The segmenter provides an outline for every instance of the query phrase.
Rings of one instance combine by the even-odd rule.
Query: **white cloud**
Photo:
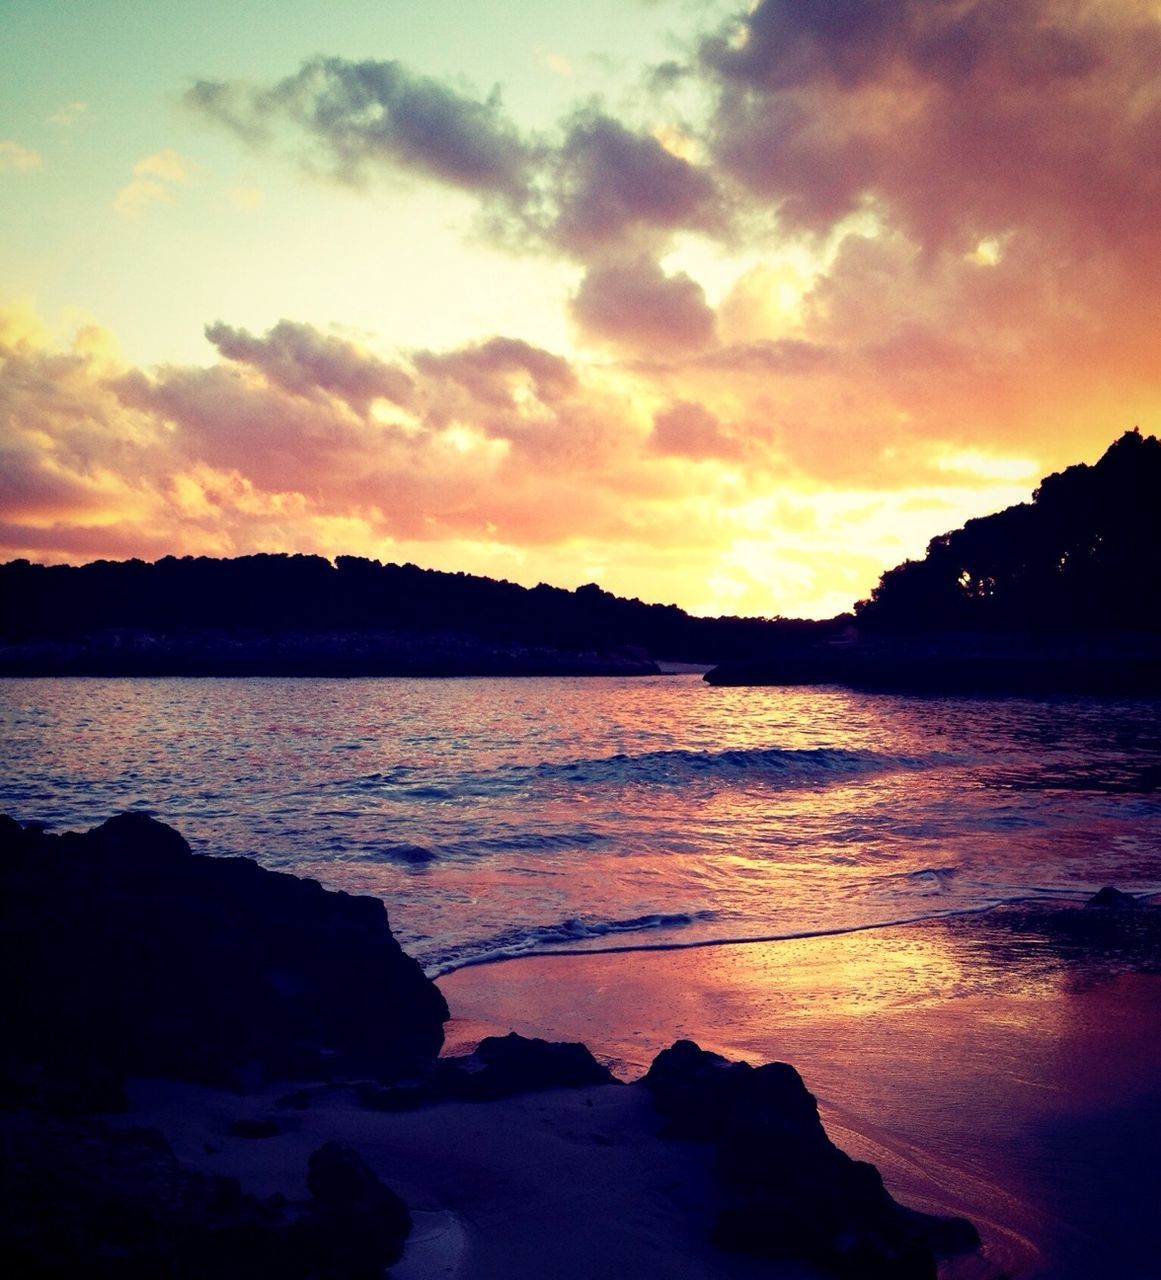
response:
[[[34,150],[26,148],[10,140],[0,141],[0,172],[11,170],[25,171],[41,167],[43,162],[41,155]]]
[[[174,204],[176,200],[175,186],[190,185],[197,167],[170,147],[141,158],[133,165],[133,179],[119,191],[113,202],[114,208],[123,215],[137,217],[149,206],[157,204]]]
[[[48,122],[52,124],[67,128],[72,126],[86,117],[90,109],[89,104],[83,101],[73,101],[61,107],[48,117]]]

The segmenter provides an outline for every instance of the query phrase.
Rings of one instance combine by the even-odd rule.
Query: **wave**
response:
[[[716,919],[718,914],[714,909],[690,912],[649,913],[621,920],[584,920],[574,917],[551,924],[511,930],[471,943],[471,954],[438,958],[428,961],[424,967],[430,977],[442,976],[461,968],[536,955],[559,954],[580,949],[582,944],[614,935],[677,929]],[[583,946],[586,953],[605,949]],[[628,947],[632,950],[646,948]]]
[[[985,915],[1002,908],[1024,905],[1071,903],[1078,905],[1089,895],[1056,888],[1045,887],[983,902],[847,924],[771,932],[734,933],[705,937],[631,941],[592,945],[590,939],[601,935],[551,938],[556,927],[528,932],[512,945],[478,950],[474,947],[471,954],[428,961],[423,965],[430,978],[446,976],[458,970],[512,960],[530,960],[549,957],[624,954],[651,951],[672,951],[743,945],[779,943],[848,935],[929,923],[961,917]],[[688,916],[656,917],[677,924],[691,924],[700,918],[712,918],[715,913],[707,912]],[[666,928],[674,925],[658,924],[641,928]],[[1146,898],[1151,895],[1146,892],[1135,895]]]
[[[845,780],[871,773],[923,766],[926,762],[913,758],[839,748],[787,749],[768,747],[760,748],[733,748],[714,751],[683,749],[669,749],[633,755],[620,754],[592,759],[536,765],[535,776],[546,780],[559,779],[576,784],[644,783],[654,785],[680,785],[699,779],[732,781],[742,779],[789,786],[836,780]]]
[[[444,767],[398,765],[387,771],[332,784],[403,801],[448,801],[494,797],[562,787],[674,787],[700,783],[707,786],[758,783],[764,786],[786,788],[845,782],[875,773],[924,769],[947,761],[943,756],[916,757],[836,748],[791,749],[764,747],[715,750],[670,749],[634,754],[619,753],[595,758],[504,765],[490,771],[449,775]]]

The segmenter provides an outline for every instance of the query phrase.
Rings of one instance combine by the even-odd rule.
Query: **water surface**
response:
[[[1161,703],[1145,700],[912,698],[813,688],[714,689],[691,675],[644,679],[355,680],[49,679],[0,681],[0,732],[8,765],[0,784],[0,810],[59,829],[86,828],[125,808],[145,809],[179,828],[197,851],[239,855],[386,900],[396,934],[433,974],[487,959],[544,951],[687,944],[853,929],[1041,896],[1080,900],[1108,882],[1139,893],[1161,891]]]

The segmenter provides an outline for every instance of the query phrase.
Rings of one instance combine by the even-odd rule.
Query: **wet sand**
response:
[[[849,1153],[876,1162],[896,1197],[919,1208],[964,1214],[976,1222],[984,1239],[985,1274],[1077,1280],[1101,1274],[1131,1280],[1159,1275],[1155,1219],[1161,1188],[1161,978],[1108,963],[1088,964],[1059,956],[1050,937],[1012,938],[987,917],[788,942],[621,954],[540,958],[463,970],[440,980],[451,1009],[449,1052],[496,1030],[584,1041],[625,1079],[639,1075],[658,1050],[682,1035],[734,1058],[790,1061],[817,1095],[828,1132]],[[979,1274],[979,1261],[946,1268],[946,1275]]]

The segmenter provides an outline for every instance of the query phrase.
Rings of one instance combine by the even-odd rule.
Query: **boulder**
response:
[[[962,1219],[939,1218],[906,1209],[891,1198],[873,1164],[854,1160],[829,1141],[818,1114],[816,1101],[792,1066],[776,1062],[754,1067],[703,1050],[692,1041],[682,1040],[658,1055],[642,1083],[651,1093],[669,1136],[715,1143],[722,1191],[714,1238],[724,1247],[803,1260],[844,1276],[898,1280],[935,1280],[935,1252],[957,1252],[978,1246],[976,1229]]]
[[[1144,905],[1134,896],[1118,889],[1113,886],[1105,886],[1088,900],[1085,904],[1085,908],[1122,911],[1142,909]]]
[[[317,1078],[343,1072],[390,1078],[430,1066],[441,1046],[447,1011],[442,995],[393,937],[382,901],[324,890],[317,882],[265,870],[248,859],[195,856],[178,832],[142,813],[125,813],[84,834],[51,835],[8,819],[0,822],[0,952],[6,972],[20,976],[0,1009],[0,1033],[10,1090],[26,1086],[32,1063],[48,1091],[73,1090],[81,1107],[108,1103],[124,1073],[160,1074],[218,1085],[242,1086],[262,1078]]]
[[[311,1261],[309,1274],[348,1277],[352,1280],[382,1280],[383,1269],[401,1258],[404,1241],[413,1226],[405,1203],[381,1182],[353,1148],[332,1140],[311,1154],[308,1163],[308,1186],[313,1202],[299,1229],[299,1243],[303,1256]]]
[[[8,1273],[29,1280],[82,1276],[106,1280],[145,1280],[159,1275],[192,1280],[381,1280],[385,1269],[399,1259],[412,1224],[405,1206],[350,1149],[331,1142],[309,1157],[310,1200],[296,1201],[245,1194],[234,1179],[209,1176],[181,1167],[163,1138],[151,1129],[118,1130],[93,1117],[62,1118],[24,1110],[0,1111],[0,1138],[6,1159],[0,1163],[0,1255]]]
[[[551,1042],[510,1033],[505,1036],[485,1037],[471,1055],[442,1061],[438,1067],[437,1088],[445,1096],[485,1100],[556,1088],[579,1088],[595,1085],[620,1083],[607,1068],[598,1063],[587,1046],[578,1042]]]

